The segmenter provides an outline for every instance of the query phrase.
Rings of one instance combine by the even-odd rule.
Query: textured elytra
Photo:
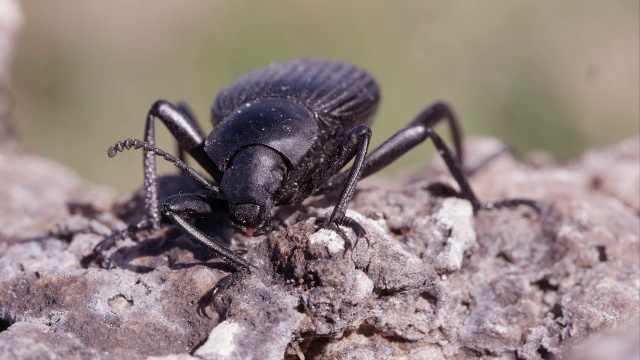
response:
[[[223,89],[216,98],[212,111],[212,121],[215,126],[241,105],[253,100],[268,98],[286,98],[305,106],[318,115],[320,120],[329,125],[335,124],[349,129],[359,124],[369,124],[380,100],[380,90],[374,78],[365,71],[350,64],[324,60],[303,58],[280,63],[271,64],[242,76]]]

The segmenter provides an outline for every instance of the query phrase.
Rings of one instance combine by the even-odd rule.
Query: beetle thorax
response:
[[[305,157],[317,139],[319,130],[315,115],[307,108],[288,99],[276,98],[262,98],[247,102],[239,106],[220,123],[216,126],[205,142],[205,151],[221,172],[225,172],[230,165],[231,158],[236,155],[239,150],[254,145],[262,145],[277,151],[283,158],[289,166],[294,167]]]

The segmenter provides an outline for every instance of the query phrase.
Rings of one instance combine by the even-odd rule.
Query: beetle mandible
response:
[[[380,100],[380,89],[373,77],[360,68],[341,62],[304,58],[269,65],[239,78],[223,89],[217,97],[210,113],[214,130],[206,137],[188,107],[161,100],[154,103],[148,113],[143,141],[128,139],[109,148],[108,154],[111,158],[119,151],[141,147],[144,151],[144,183],[146,219],[104,240],[94,248],[97,255],[114,245],[119,238],[137,231],[160,228],[161,214],[172,221],[198,243],[229,261],[241,276],[254,266],[246,260],[215,240],[188,221],[190,217],[201,218],[216,215],[226,216],[234,227],[256,237],[274,229],[271,217],[273,206],[300,203],[309,196],[341,190],[336,206],[325,223],[349,226],[361,237],[365,229],[344,214],[354,193],[358,180],[380,170],[426,139],[431,139],[459,186],[462,197],[470,201],[474,211],[523,204],[538,208],[536,201],[524,199],[514,199],[482,204],[472,190],[463,171],[461,135],[457,119],[449,106],[443,102],[437,102],[425,108],[415,119],[367,156],[371,131],[369,127]],[[209,191],[208,195],[198,194],[178,194],[171,196],[159,207],[155,156],[161,156],[173,163],[199,182]],[[181,150],[191,155],[212,177],[212,182],[181,160],[155,147],[155,118],[161,120],[176,139]],[[452,134],[454,151],[450,149],[432,128],[442,120],[447,120]],[[352,159],[353,163],[350,169],[340,172]]]

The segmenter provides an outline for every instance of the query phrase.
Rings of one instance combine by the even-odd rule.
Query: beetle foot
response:
[[[91,254],[84,257],[81,261],[81,265],[87,269],[93,262],[103,269],[111,269],[112,265],[111,261],[105,257],[104,253],[108,250],[114,247],[117,241],[124,236],[121,234],[125,231],[113,232],[110,236],[105,238],[95,246]]]
[[[349,228],[354,231],[354,232],[358,238],[366,236],[366,232],[364,229],[357,221],[350,217],[342,216],[343,217],[336,218],[332,220],[330,219],[325,220],[321,226],[321,227],[325,228],[329,227],[331,223],[333,223],[339,226],[344,226]]]
[[[198,301],[197,311],[198,315],[206,318],[210,318],[207,313],[207,309],[210,308],[218,312],[220,316],[220,321],[222,321],[226,318],[228,309],[231,303],[231,299],[230,295],[223,295],[224,291],[243,280],[248,275],[251,273],[250,269],[246,267],[238,267],[236,271],[224,277]]]
[[[91,264],[97,264],[100,268],[108,270],[114,268],[112,262],[108,259],[100,252],[93,252],[93,253],[84,257],[80,261],[81,267],[87,268],[91,267]]]
[[[527,206],[531,208],[538,213],[541,213],[543,209],[543,204],[535,200],[529,199],[525,199],[518,198],[514,199],[507,199],[494,202],[490,202],[482,203],[479,210],[490,210],[497,209],[505,207],[513,207],[521,205]]]
[[[111,269],[113,265],[110,260],[106,258],[104,254],[109,250],[115,246],[118,241],[121,241],[128,237],[136,240],[136,235],[142,231],[151,229],[153,225],[146,219],[143,220],[134,225],[130,225],[126,229],[119,231],[114,231],[112,234],[105,238],[95,246],[91,255],[87,256],[81,260],[81,264],[87,269],[92,262],[94,262],[103,269]]]
[[[115,246],[117,241],[125,236],[124,232],[117,232],[104,239],[94,247],[93,252],[96,262],[102,266],[103,263],[108,263],[109,261],[104,257],[104,253]]]
[[[231,274],[226,276],[219,280],[214,289],[213,294],[214,298],[221,290],[226,290],[246,277],[251,272],[249,268],[241,267],[238,270]]]

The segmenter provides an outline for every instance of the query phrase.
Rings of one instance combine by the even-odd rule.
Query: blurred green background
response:
[[[211,130],[208,115],[215,94],[232,79],[269,62],[304,56],[322,57],[355,63],[373,73],[382,87],[383,99],[374,127],[373,147],[409,122],[418,111],[437,98],[450,101],[461,120],[465,134],[496,136],[515,146],[520,154],[535,149],[546,149],[562,159],[577,155],[589,147],[608,144],[639,133],[640,43],[639,4],[637,0],[610,1],[592,0],[568,1],[223,1],[111,0],[23,1],[26,23],[21,35],[12,83],[15,100],[14,114],[20,139],[37,152],[64,163],[93,182],[111,185],[120,190],[133,190],[142,184],[141,152],[130,152],[109,160],[105,150],[116,141],[129,137],[142,137],[146,112],[155,99],[186,100],[192,107],[206,131]],[[413,151],[386,174],[422,164],[433,145],[426,144]],[[175,148],[166,129],[158,125],[159,146],[171,151]],[[174,171],[165,163],[161,169]]]

